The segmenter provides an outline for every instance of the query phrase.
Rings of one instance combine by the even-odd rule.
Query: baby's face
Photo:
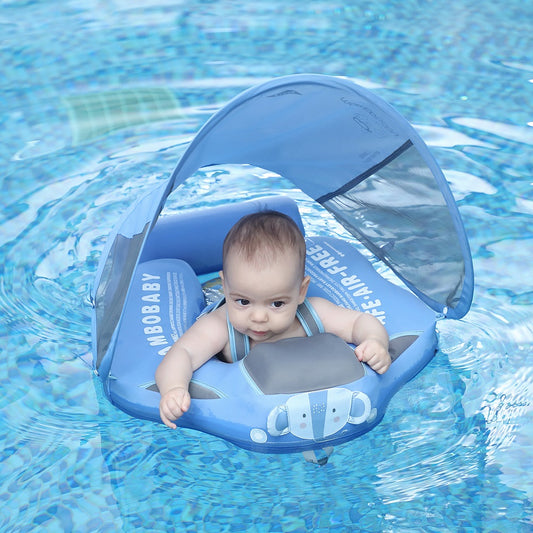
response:
[[[291,335],[298,326],[295,320],[297,307],[305,299],[309,278],[302,279],[301,268],[297,252],[290,250],[276,253],[272,260],[260,265],[253,261],[248,261],[238,254],[230,253],[226,259],[222,276],[229,320],[237,331],[249,336],[254,342],[274,341]]]

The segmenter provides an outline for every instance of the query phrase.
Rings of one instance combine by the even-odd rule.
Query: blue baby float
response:
[[[471,254],[457,207],[442,172],[413,127],[383,100],[347,79],[317,75],[296,75],[275,79],[241,93],[211,117],[189,145],[170,178],[135,203],[109,238],[101,258],[92,294],[94,367],[111,402],[133,416],[159,422],[159,394],[153,375],[164,354],[203,311],[221,265],[223,239],[232,225],[245,214],[266,208],[279,210],[291,216],[304,231],[297,204],[285,196],[276,196],[159,216],[169,194],[200,168],[216,164],[250,164],[283,175],[329,211],[375,257],[387,265],[400,282],[386,281],[348,239],[307,235],[307,272],[312,278],[309,295],[323,296],[338,304],[374,314],[388,330],[393,365],[381,376],[354,358],[353,349],[333,335],[325,334],[258,345],[239,363],[228,364],[213,358],[193,374],[190,409],[176,423],[220,437],[246,449],[269,453],[303,452],[309,455],[363,435],[379,423],[393,394],[428,363],[437,349],[436,321],[447,318],[461,319],[471,306],[473,283]]]

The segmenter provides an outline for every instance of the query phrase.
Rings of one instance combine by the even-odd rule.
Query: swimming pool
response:
[[[531,421],[533,326],[533,212],[531,147],[533,143],[531,5],[518,0],[482,3],[471,1],[310,2],[287,1],[82,1],[1,2],[0,17],[2,206],[0,240],[0,305],[3,360],[0,435],[2,446],[0,531],[508,531],[531,531],[533,436]],[[472,247],[476,280],[473,308],[463,320],[442,325],[439,351],[432,362],[393,398],[383,422],[370,433],[337,449],[325,468],[307,464],[298,455],[276,456],[253,454],[206,435],[185,430],[177,432],[131,418],[108,404],[90,370],[90,325],[89,288],[107,234],[130,202],[172,171],[187,142],[213,111],[244,89],[271,77],[301,72],[349,76],[389,101],[414,125],[432,149],[455,193]],[[333,231],[311,203],[282,179],[273,179],[257,169],[220,167],[203,170],[200,186],[187,185],[168,207],[197,206],[256,195],[273,188],[299,199],[310,232]]]

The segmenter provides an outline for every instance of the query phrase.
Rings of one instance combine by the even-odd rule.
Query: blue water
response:
[[[533,468],[532,394],[533,372],[533,197],[532,193],[533,97],[533,3],[520,0],[360,1],[131,1],[4,1],[0,3],[0,176],[2,193],[0,218],[1,410],[0,531],[251,531],[532,532]],[[220,440],[188,430],[174,431],[131,418],[109,405],[90,369],[90,322],[89,289],[106,236],[132,200],[169,175],[191,137],[209,116],[240,91],[272,77],[303,72],[348,76],[386,99],[414,124],[440,163],[456,197],[471,244],[476,278],[473,308],[463,320],[440,323],[440,348],[433,361],[394,397],[383,422],[371,433],[337,448],[326,467],[306,464],[299,455],[273,456],[246,452]],[[299,199],[308,228],[321,232],[330,229],[312,204],[284,180],[267,180],[261,170],[221,167],[198,172],[199,184],[188,184],[171,205],[201,205],[257,195],[273,188]]]

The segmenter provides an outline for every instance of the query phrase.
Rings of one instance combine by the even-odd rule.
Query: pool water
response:
[[[533,197],[532,193],[533,97],[533,4],[519,0],[480,2],[469,0],[361,2],[276,0],[270,1],[133,0],[27,1],[4,0],[0,5],[0,145],[2,208],[0,216],[1,410],[0,531],[254,531],[527,532],[533,530],[533,432],[531,423],[533,387]],[[208,117],[239,92],[271,77],[303,72],[348,76],[390,102],[417,128],[442,167],[457,200],[471,244],[476,280],[473,307],[463,320],[439,323],[439,349],[433,361],[395,396],[382,423],[372,432],[337,448],[326,466],[306,464],[300,455],[266,455],[247,452],[215,438],[189,430],[170,431],[163,426],[134,419],[108,404],[90,367],[91,351],[89,290],[107,234],[133,200],[169,175],[191,138]],[[336,231],[312,202],[286,181],[261,170],[238,167],[204,168],[172,198],[169,207],[200,206],[256,196],[275,190],[299,200],[309,233]]]

